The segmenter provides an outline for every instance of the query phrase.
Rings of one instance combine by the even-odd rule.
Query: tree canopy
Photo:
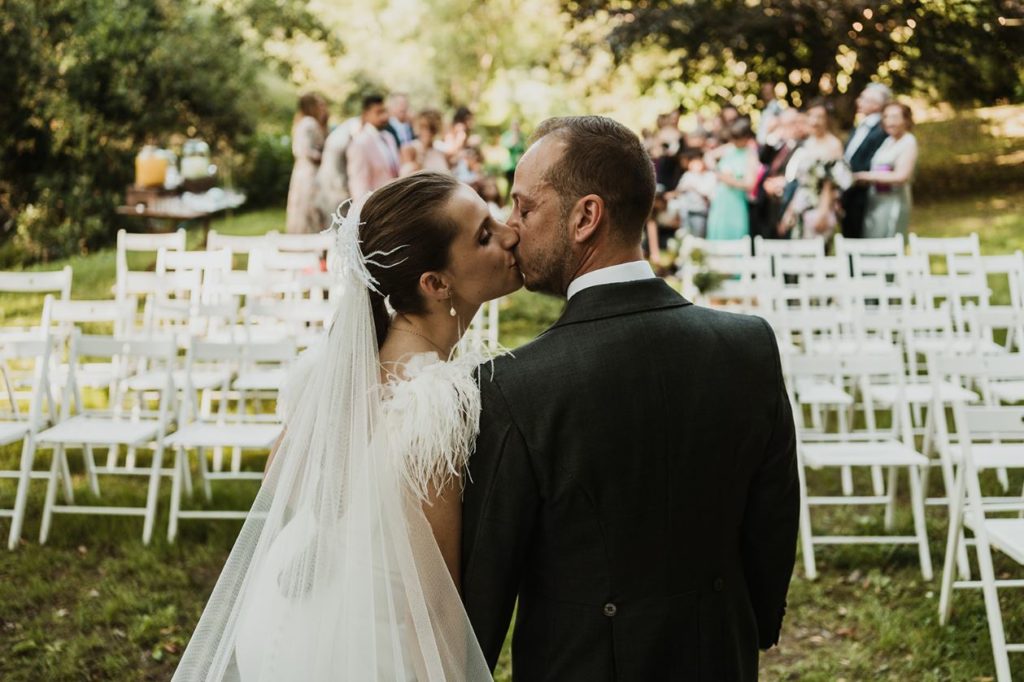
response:
[[[868,81],[881,79],[900,91],[926,94],[960,104],[1023,97],[1024,54],[1021,50],[1020,3],[988,0],[889,0],[883,3],[858,0],[690,0],[683,2],[664,0],[563,0],[562,5],[579,22],[596,22],[607,27],[608,43],[619,62],[628,61],[638,49],[654,46],[673,53],[676,61],[663,75],[691,82],[710,74],[739,96],[756,91],[757,82],[783,82],[797,103],[819,94],[834,95],[847,105],[844,113],[851,114],[850,100]]]

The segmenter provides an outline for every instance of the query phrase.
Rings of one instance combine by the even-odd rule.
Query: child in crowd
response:
[[[678,214],[681,226],[694,236],[703,238],[706,234],[706,225],[710,198],[714,193],[717,180],[714,172],[708,169],[702,152],[698,149],[688,149],[681,154],[680,164],[685,170],[675,190],[667,193],[666,197],[669,201],[669,208]]]

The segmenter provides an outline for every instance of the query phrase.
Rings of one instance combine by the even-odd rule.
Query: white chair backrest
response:
[[[112,325],[114,334],[122,334],[128,331],[135,312],[135,303],[131,300],[59,300],[48,297],[44,310],[44,323],[56,327],[64,332],[70,332],[72,328],[82,324],[108,323]]]
[[[225,249],[229,250],[232,254],[248,254],[251,250],[272,244],[273,237],[277,232],[273,231],[260,235],[231,235],[219,233],[215,230],[211,230],[208,235],[206,245],[207,250],[214,251]]]
[[[71,266],[65,266],[62,270],[46,272],[0,272],[0,292],[25,293],[57,293],[62,301],[70,298],[72,283],[72,270]]]
[[[981,256],[977,259],[990,287],[996,291],[1007,290],[1009,299],[1009,304],[1020,310],[1024,310],[1024,252],[1018,250],[1011,254],[989,255]]]
[[[34,431],[43,424],[48,416],[52,420],[55,416],[55,406],[49,374],[51,358],[54,354],[57,337],[47,334],[39,338],[10,340],[0,340],[0,377],[3,383],[5,405],[0,406],[0,412],[4,413],[4,419],[27,422]],[[31,378],[27,386],[29,398],[29,410],[27,414],[20,410],[17,377],[27,364],[32,365]],[[44,403],[48,412],[44,414]]]
[[[332,251],[334,246],[334,234],[326,232],[310,234],[291,234],[275,232],[267,233],[267,239],[271,245],[279,251],[291,251],[320,253]]]
[[[816,258],[825,256],[825,243],[823,238],[819,236],[808,239],[794,239],[790,240],[772,239],[766,239],[758,235],[753,242],[753,254],[761,256],[777,256],[791,258]]]
[[[835,255],[848,257],[853,255],[870,256],[883,256],[896,257],[905,255],[904,239],[902,235],[896,235],[890,238],[849,239],[837,234],[834,239]]]
[[[955,256],[980,256],[980,242],[977,232],[965,237],[922,237],[912,233],[909,237],[909,250],[912,255],[922,255],[929,258],[938,257],[944,262],[947,274],[953,272],[951,265],[951,259]]]
[[[158,286],[156,273],[144,270],[130,270],[128,259],[128,253],[133,252],[157,253],[160,249],[182,251],[186,249],[186,231],[180,227],[177,231],[170,233],[129,233],[123,229],[119,230],[117,236],[115,296],[120,299],[130,295],[150,293]]]
[[[751,246],[751,240],[749,236],[745,236],[740,239],[732,240],[709,240],[686,235],[683,240],[681,255],[688,257],[695,251],[700,251],[707,257],[737,257],[741,258],[750,257],[752,253]]]

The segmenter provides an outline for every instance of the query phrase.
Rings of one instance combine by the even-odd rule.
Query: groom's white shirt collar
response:
[[[574,295],[587,288],[606,284],[621,283],[655,278],[656,276],[650,264],[645,260],[639,260],[601,268],[584,274],[571,281],[567,291],[567,299],[571,299]]]

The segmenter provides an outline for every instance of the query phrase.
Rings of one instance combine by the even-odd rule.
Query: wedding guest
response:
[[[848,139],[844,152],[844,157],[854,173],[870,170],[872,158],[887,135],[881,123],[881,111],[892,99],[892,91],[886,86],[879,83],[871,83],[861,92],[856,101],[857,112],[860,121]],[[842,235],[855,238],[863,236],[864,226],[864,219],[868,196],[868,187],[861,184],[854,184],[843,193],[841,200],[843,210]]]
[[[763,104],[758,121],[756,139],[760,148],[768,145],[775,146],[779,137],[776,133],[779,117],[784,109],[776,96],[776,84],[772,82],[763,84],[761,88],[761,99]]]
[[[316,174],[316,197],[321,219],[321,229],[329,226],[332,216],[345,201],[349,199],[348,158],[348,149],[354,136],[358,133],[362,125],[361,117],[352,117],[339,124],[330,132],[325,141],[320,165]]]
[[[707,240],[728,240],[741,238],[749,234],[749,215],[746,195],[754,188],[757,178],[759,167],[753,133],[749,119],[741,117],[735,120],[727,129],[729,141],[721,149],[715,170],[718,182],[710,204],[707,225]]]
[[[509,214],[508,208],[502,204],[502,198],[496,178],[491,175],[485,175],[477,184],[479,196],[486,202],[490,215],[496,220],[503,223],[507,221]]]
[[[858,173],[854,176],[859,183],[868,185],[869,189],[863,236],[871,238],[891,237],[897,234],[907,235],[912,201],[911,186],[918,156],[918,144],[912,132],[913,120],[911,109],[905,104],[893,102],[886,106],[883,112],[883,126],[888,136],[872,157],[871,170]]]
[[[462,150],[458,156],[452,171],[459,181],[472,186],[476,186],[480,182],[484,175],[484,159],[482,153],[478,147],[472,146]]]
[[[383,132],[388,122],[388,112],[384,105],[384,99],[380,95],[372,94],[363,98],[361,130],[353,139],[348,148],[347,169],[349,181],[349,194],[353,200],[357,201],[370,192],[382,186],[398,176],[399,168],[399,152],[392,137]]]
[[[680,162],[685,169],[675,189],[665,194],[670,208],[678,215],[681,227],[694,236],[702,238],[706,235],[707,221],[709,206],[717,184],[716,174],[707,168],[702,152],[698,149],[687,149],[681,153]]]
[[[810,103],[805,112],[809,134],[798,150],[794,152],[792,175],[798,185],[779,225],[779,234],[789,233],[793,236],[807,238],[819,236],[829,239],[835,231],[838,221],[840,189],[832,175],[836,163],[843,159],[843,144],[831,131],[830,115],[826,101],[818,99]]]
[[[519,160],[525,152],[526,148],[526,140],[522,133],[519,119],[513,119],[508,130],[503,133],[500,139],[500,144],[504,147],[508,154],[503,167],[504,176],[507,182],[510,192],[513,181],[515,169],[518,164]]]
[[[317,93],[306,93],[300,97],[292,128],[292,149],[294,161],[288,192],[286,214],[286,232],[291,233],[306,233],[319,232],[322,228],[320,214],[315,197],[315,180],[325,142],[328,111],[325,99]]]
[[[465,148],[479,145],[479,136],[474,135],[472,131],[475,119],[471,110],[465,106],[458,106],[453,115],[452,124],[444,138],[443,147],[449,159],[449,163],[454,166],[459,156]]]
[[[795,108],[787,108],[782,111],[777,119],[773,134],[777,136],[778,148],[772,148],[771,153],[764,156],[765,170],[758,185],[755,202],[752,207],[752,234],[759,235],[765,238],[777,238],[778,234],[778,226],[785,210],[788,198],[792,198],[795,184],[786,196],[787,172],[797,151],[807,136],[806,116]],[[795,177],[795,170],[791,175]]]
[[[446,154],[437,146],[437,137],[442,125],[442,118],[440,112],[432,109],[426,109],[416,115],[413,125],[415,138],[400,148],[401,160],[400,176],[406,176],[418,171],[426,170],[450,173],[449,165]]]
[[[408,96],[403,93],[393,93],[388,97],[387,104],[389,118],[385,132],[392,136],[398,149],[412,141],[414,135],[409,108]]]

